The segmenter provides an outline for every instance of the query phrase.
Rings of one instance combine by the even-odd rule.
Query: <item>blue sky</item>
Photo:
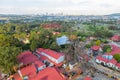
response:
[[[62,13],[72,15],[99,15],[115,13],[120,13],[120,4],[119,6],[120,0],[0,0],[0,14],[35,14],[52,13]]]

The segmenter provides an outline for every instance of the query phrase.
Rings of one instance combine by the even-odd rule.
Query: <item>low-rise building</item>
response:
[[[18,71],[17,73],[13,75],[13,80],[29,80],[29,79],[37,74],[37,72],[36,68],[34,64],[33,64],[31,65],[30,65],[19,70]]]
[[[94,45],[94,46],[91,47],[92,52],[91,50],[93,56],[97,56],[100,51],[102,51],[101,47],[99,46]]]
[[[56,71],[58,70],[52,67],[48,67],[46,68],[41,71],[32,79],[29,80],[66,80],[66,77],[63,75],[61,75],[63,74],[58,71]]]
[[[39,60],[37,61],[35,61],[34,64],[37,70],[37,72],[38,72],[43,69],[46,68],[46,65],[42,62]]]
[[[92,78],[88,76],[87,76],[83,79],[86,80],[92,80]]]
[[[113,55],[109,55],[105,54],[107,55],[97,56],[95,61],[97,61],[95,62],[104,66],[106,66],[110,68],[114,68],[120,71],[120,63],[117,62],[112,56]],[[105,58],[105,56],[106,56],[106,57]]]
[[[39,60],[34,54],[33,55],[31,51],[26,51],[24,52],[23,52],[17,56],[17,59],[20,64],[25,65],[33,63],[35,61]]]
[[[119,42],[120,40],[120,35],[113,35],[115,36],[111,37],[111,40],[116,41],[114,42]]]
[[[65,57],[63,53],[59,53],[49,49],[38,48],[40,49],[37,49],[36,54],[35,52],[33,53],[29,51],[26,51],[20,54],[20,56],[19,54],[17,58],[19,62],[19,63],[24,65],[26,66],[19,67],[16,73],[13,75],[12,80],[54,80],[52,79],[57,80],[66,80],[66,78],[62,75],[63,74],[58,71],[60,70],[58,70],[54,67],[49,67],[55,65],[55,66],[59,66],[58,67],[62,65]]]
[[[38,72],[37,72],[34,64],[32,65],[31,65],[18,71],[17,73],[13,75],[13,80],[66,80],[66,77],[63,75],[58,71],[56,71],[58,70],[52,67],[48,67]]]
[[[65,57],[63,53],[61,53],[48,49],[47,49],[40,48],[36,50],[37,54],[39,55],[41,60],[46,63],[47,62],[49,62],[50,66],[54,66],[53,65],[57,66],[61,66],[62,65],[65,58]]]
[[[120,70],[120,63],[117,63],[116,66],[116,68],[119,72]]]
[[[96,59],[96,63],[101,64],[105,66],[107,66],[108,60],[109,59],[102,57],[104,56],[97,56]]]

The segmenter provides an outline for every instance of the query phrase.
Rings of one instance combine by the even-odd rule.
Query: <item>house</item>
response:
[[[30,65],[19,70],[18,71],[18,72],[13,75],[13,80],[28,80],[32,77],[34,77],[37,73],[37,72],[36,68],[34,64]]]
[[[94,46],[91,47],[92,52],[91,50],[93,56],[97,56],[100,51],[102,51],[101,47],[99,46],[94,45]]]
[[[113,57],[112,55],[109,55],[105,54],[107,55],[97,56],[95,61],[97,62],[95,63],[102,64],[104,66],[106,66],[110,68],[114,68],[120,71],[120,63],[117,63],[117,62]]]
[[[36,55],[37,53],[40,57],[40,58],[42,61],[50,66],[54,66],[53,65],[57,66],[61,66],[62,65],[65,58],[64,54],[62,53],[57,52],[49,49],[38,48],[36,51]]]
[[[58,71],[54,68],[52,67],[48,67],[42,70],[37,73],[34,65],[31,65],[31,66],[24,68],[17,73],[13,75],[13,80],[65,80],[67,79],[63,76],[65,75],[63,75]]]
[[[110,45],[112,49],[112,52],[117,50],[120,49],[117,45],[112,44]]]
[[[86,80],[92,80],[92,78],[88,76],[87,76],[83,79]]]
[[[25,79],[29,80],[30,79],[36,75],[37,75],[38,72],[46,68],[45,63],[44,65],[41,61],[37,60],[39,61],[36,61],[30,65],[27,66],[19,70],[18,71],[17,73],[13,75],[13,78],[16,80],[20,80]]]
[[[23,52],[17,56],[17,59],[20,64],[25,65],[33,63],[35,61],[40,60],[33,54],[31,53],[33,52],[28,51],[24,51],[26,52]]]
[[[107,66],[108,59],[102,56],[97,56],[95,61],[97,62],[95,63],[102,64],[103,66]]]
[[[115,68],[117,63],[117,61],[113,58],[109,60],[107,64],[107,66],[111,68]]]
[[[113,50],[109,53],[107,54],[115,55],[116,54],[120,54],[120,48],[118,49]]]
[[[117,63],[116,66],[116,68],[119,72],[120,70],[120,63]]]
[[[32,79],[29,80],[66,80],[66,77],[63,75],[58,71],[56,71],[58,70],[53,67],[48,67],[42,70]]]
[[[42,25],[43,27],[43,28],[47,29],[51,29],[55,28],[59,29],[57,28],[61,28],[61,25],[58,23],[47,23]]]
[[[119,47],[115,45],[111,45],[112,51],[109,53],[107,53],[101,56],[97,56],[96,59],[96,63],[101,64],[108,67],[113,68],[117,68],[115,69],[120,70],[120,64],[118,63],[117,62],[113,57],[115,54],[120,54],[120,48]]]
[[[73,61],[71,61],[70,63],[69,61],[69,66],[70,70],[74,68],[74,66],[78,64],[79,63],[77,63]]]
[[[90,48],[95,51],[96,51],[100,50],[100,46],[97,46],[95,45]]]
[[[111,37],[111,41],[112,40],[116,42],[120,41],[120,35],[113,35],[115,36]]]
[[[39,60],[37,61],[35,61],[34,64],[37,69],[38,72],[43,69],[46,68],[46,65],[42,62]]]
[[[116,54],[120,54],[120,47],[116,46],[118,45],[111,44],[110,46],[111,46],[112,51],[106,54],[109,54],[114,56]]]
[[[58,45],[63,45],[71,43],[70,42],[68,37],[64,35],[65,36],[62,36],[58,38],[56,38],[56,41]]]

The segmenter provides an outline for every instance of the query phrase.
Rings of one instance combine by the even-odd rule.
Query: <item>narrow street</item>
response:
[[[93,59],[89,61],[91,65],[92,66],[96,69],[104,73],[110,75],[108,76],[112,76],[116,78],[120,78],[120,73],[116,71],[114,71],[101,65],[96,64],[94,60]]]

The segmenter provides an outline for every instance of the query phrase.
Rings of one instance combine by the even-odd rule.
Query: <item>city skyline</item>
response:
[[[120,8],[119,10],[120,6],[119,3],[120,1],[118,0],[1,0],[0,5],[0,14],[38,14],[53,13],[53,14],[62,13],[66,15],[103,15],[115,13],[120,13]]]

